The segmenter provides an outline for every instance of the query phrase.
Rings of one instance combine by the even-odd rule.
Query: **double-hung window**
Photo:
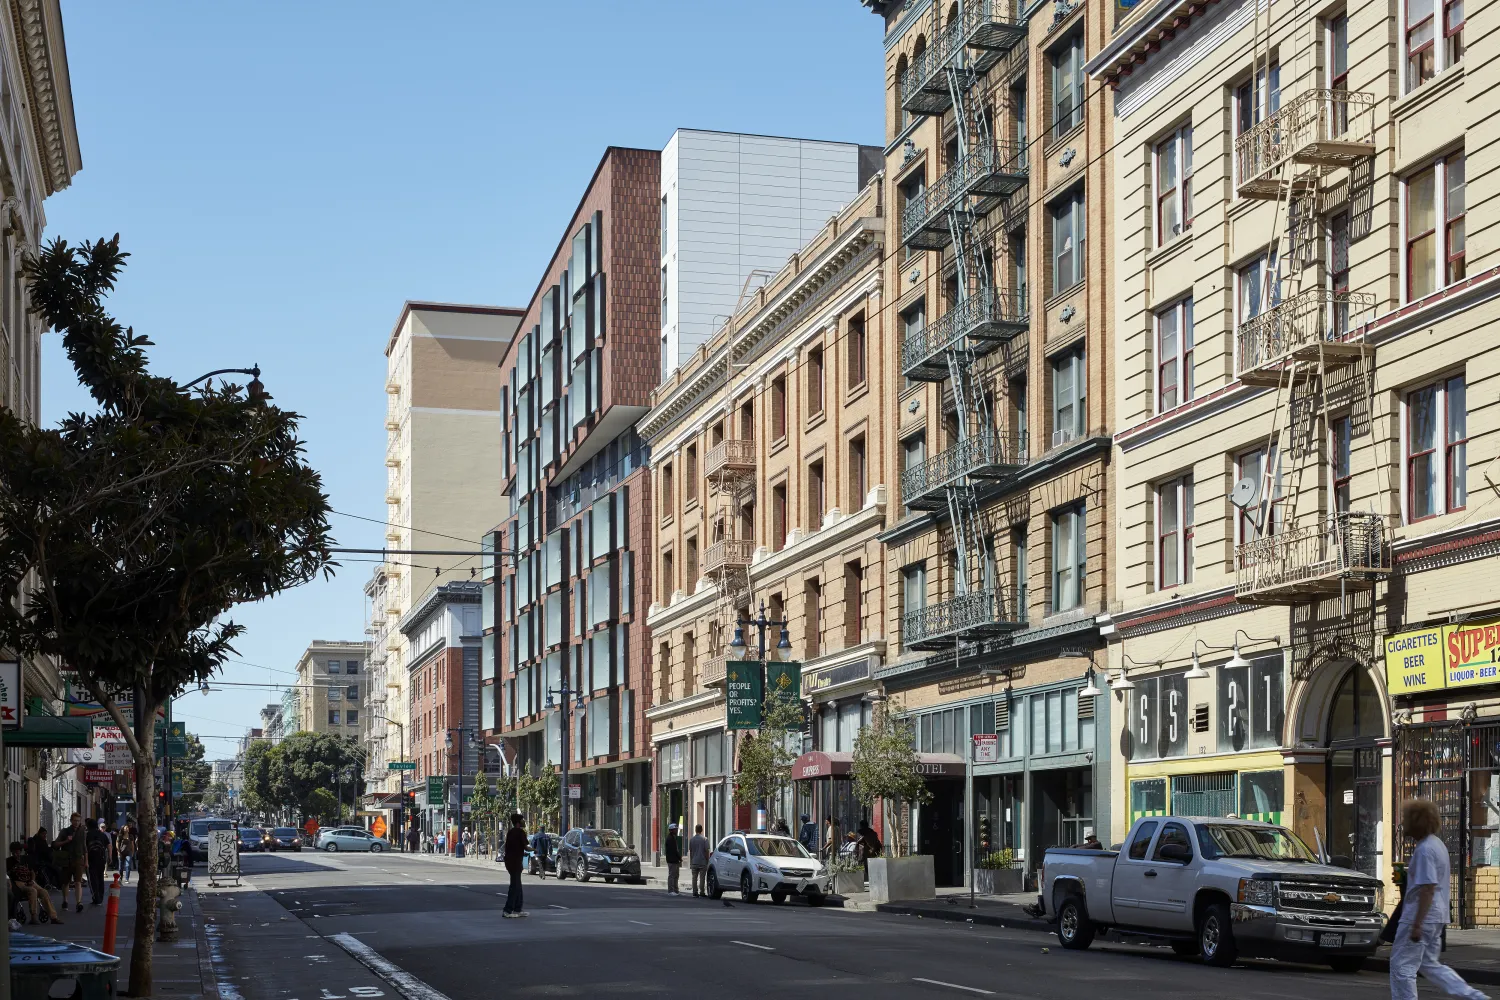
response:
[[[1062,135],[1082,121],[1084,101],[1084,40],[1081,32],[1076,33],[1051,52],[1050,57],[1053,112],[1053,137]]]
[[[1081,187],[1065,195],[1051,206],[1052,234],[1052,252],[1054,261],[1052,294],[1058,294],[1081,282],[1084,276],[1085,223],[1084,208],[1084,193]]]
[[[925,562],[917,562],[902,568],[902,609],[903,617],[922,611],[926,605],[926,571]]]
[[[1404,37],[1405,83],[1407,92],[1413,91],[1442,71],[1461,61],[1464,51],[1463,31],[1465,20],[1463,0],[1406,0],[1404,7]]]
[[[1237,273],[1239,313],[1238,322],[1242,324],[1258,316],[1267,309],[1272,308],[1279,304],[1281,295],[1280,262],[1273,256],[1268,260],[1266,255],[1262,254],[1241,267]]]
[[[1350,290],[1350,217],[1348,212],[1340,212],[1329,219],[1329,256],[1328,275],[1332,298],[1331,307],[1333,311],[1332,322],[1334,335],[1342,336],[1350,330],[1350,315],[1348,294]]]
[[[1185,475],[1160,486],[1157,491],[1157,549],[1156,553],[1157,588],[1164,589],[1193,581],[1194,498],[1192,475]]]
[[[1236,88],[1234,104],[1234,136],[1236,140],[1247,133],[1269,115],[1279,110],[1280,96],[1280,75],[1279,64],[1273,64],[1268,67],[1258,67],[1254,73],[1252,80],[1247,80]],[[1234,158],[1236,172],[1239,167],[1239,156]]]
[[[1238,542],[1244,543],[1278,532],[1282,526],[1283,486],[1281,465],[1276,448],[1269,451],[1269,462],[1266,450],[1254,450],[1237,456],[1237,480],[1250,479],[1255,485],[1254,503],[1240,510],[1237,526]]]
[[[1467,465],[1466,388],[1464,376],[1460,375],[1411,391],[1405,398],[1404,455],[1407,521],[1411,522],[1463,509],[1467,504],[1466,485]]]
[[[1188,124],[1182,126],[1155,146],[1154,152],[1156,245],[1161,246],[1169,242],[1176,236],[1191,229],[1193,221],[1192,194],[1192,126]]]
[[[1465,277],[1465,157],[1462,152],[1446,156],[1409,177],[1405,185],[1405,257],[1407,301],[1415,301]]]
[[[1080,502],[1061,509],[1052,515],[1052,609],[1054,613],[1071,610],[1083,604],[1086,579],[1086,509],[1084,503]]]
[[[1193,299],[1189,297],[1175,303],[1156,314],[1157,338],[1157,412],[1163,412],[1193,398],[1193,360],[1194,342],[1193,319]]]
[[[1085,431],[1086,391],[1085,357],[1083,347],[1079,346],[1064,353],[1052,360],[1053,380],[1053,447],[1059,446],[1083,437]]]
[[[1352,421],[1348,414],[1336,418],[1331,422],[1330,447],[1331,458],[1332,504],[1334,513],[1346,513],[1351,509],[1352,493]]]

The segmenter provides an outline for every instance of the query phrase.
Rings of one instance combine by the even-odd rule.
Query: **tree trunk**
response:
[[[153,993],[153,971],[152,966],[156,916],[159,839],[156,832],[157,824],[156,792],[154,780],[153,739],[156,705],[151,705],[148,712],[143,705],[136,737],[141,750],[136,758],[136,809],[138,825],[138,878],[133,942],[130,962],[127,995],[133,997],[147,997]]]

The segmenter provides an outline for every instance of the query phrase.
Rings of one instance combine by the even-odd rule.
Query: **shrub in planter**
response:
[[[864,891],[865,879],[864,868],[858,861],[851,858],[840,857],[834,860],[829,869],[833,877],[833,893],[846,896],[854,892]]]
[[[1023,871],[1015,865],[1014,852],[1009,848],[989,853],[981,858],[974,874],[976,892],[986,894],[1008,894],[1023,892]]]

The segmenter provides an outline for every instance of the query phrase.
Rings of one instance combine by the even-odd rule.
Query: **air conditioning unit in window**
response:
[[[1052,446],[1055,448],[1075,440],[1077,436],[1073,428],[1060,428],[1053,431]]]

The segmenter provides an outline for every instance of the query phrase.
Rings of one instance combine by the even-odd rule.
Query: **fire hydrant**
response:
[[[176,882],[163,879],[158,884],[157,920],[158,940],[168,942],[177,940],[178,934],[177,912],[182,909],[182,889]]]

